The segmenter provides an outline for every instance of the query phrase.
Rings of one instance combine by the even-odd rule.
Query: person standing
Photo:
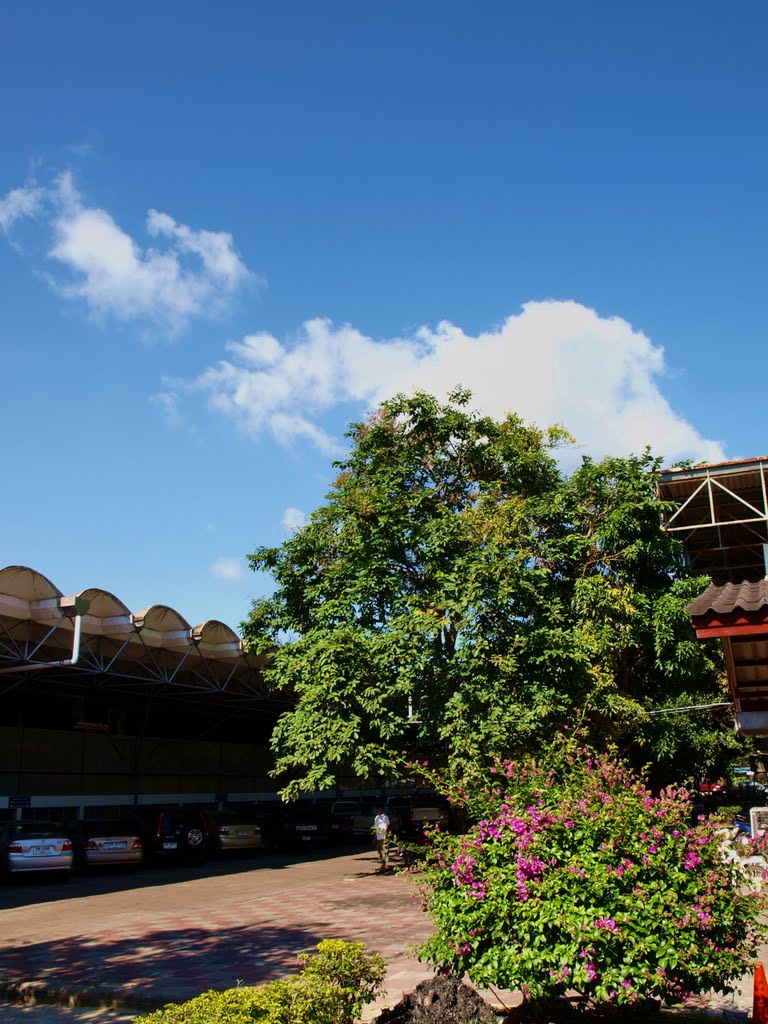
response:
[[[376,873],[385,873],[388,868],[388,850],[389,842],[390,820],[382,804],[378,804],[376,808],[376,813],[373,826],[376,850],[378,854],[380,865]]]

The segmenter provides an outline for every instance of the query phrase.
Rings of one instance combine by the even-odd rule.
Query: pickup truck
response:
[[[331,834],[340,841],[361,841],[370,838],[374,812],[369,810],[358,801],[339,799],[333,802],[330,813]]]

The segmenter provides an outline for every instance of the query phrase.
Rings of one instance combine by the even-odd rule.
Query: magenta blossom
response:
[[[618,930],[615,919],[611,917],[604,918],[595,919],[594,925],[599,929],[603,929],[615,934]]]

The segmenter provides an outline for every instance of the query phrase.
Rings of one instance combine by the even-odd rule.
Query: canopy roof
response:
[[[671,505],[662,518],[663,527],[681,538],[689,568],[695,573],[709,575],[714,582],[686,607],[699,639],[720,638],[723,645],[730,692],[733,699],[737,726],[743,733],[768,734],[768,532],[768,457],[755,458],[664,471],[659,480],[659,496]]]
[[[0,570],[0,683],[32,673],[90,674],[113,688],[137,683],[156,684],[164,691],[212,692],[243,700],[272,701],[263,684],[262,669],[265,660],[245,653],[240,637],[229,625],[214,619],[191,626],[177,610],[165,605],[155,605],[133,612],[114,594],[99,588],[87,588],[72,595],[64,595],[45,575],[27,566],[9,566]],[[75,623],[79,615],[81,632],[77,664],[68,664],[77,645]]]
[[[763,546],[768,545],[768,456],[689,468],[683,467],[666,470],[660,475],[658,489],[660,498],[671,503],[673,508],[662,516],[663,528],[677,534],[682,541],[689,566],[693,572],[710,575],[717,584],[750,580],[758,580],[766,575],[766,557]]]

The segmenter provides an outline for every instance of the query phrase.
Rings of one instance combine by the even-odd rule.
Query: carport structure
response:
[[[711,576],[712,582],[687,608],[699,639],[720,638],[724,649],[729,685],[738,729],[745,733],[768,735],[768,456],[662,472],[659,482],[659,497],[669,504],[661,519],[663,528],[681,538],[687,566],[692,573]]]
[[[8,566],[0,574],[0,794],[39,804],[84,806],[168,798],[214,802],[223,795],[258,796],[269,784],[269,734],[287,702],[267,691],[262,674],[263,660],[245,652],[238,634],[223,622],[211,620],[192,626],[174,608],[158,604],[133,612],[112,593],[93,587],[65,596],[45,575],[27,566]]]
[[[75,674],[88,674],[99,680],[100,685],[114,689],[145,684],[161,685],[169,697],[175,691],[216,693],[242,703],[268,699],[261,675],[262,662],[245,654],[238,634],[226,624],[213,619],[192,627],[174,608],[158,604],[133,613],[118,598],[103,589],[89,588],[67,597],[47,578],[29,567],[11,566],[0,570],[0,672],[20,681],[23,675],[36,670],[76,669]],[[5,688],[0,681],[0,696]]]

